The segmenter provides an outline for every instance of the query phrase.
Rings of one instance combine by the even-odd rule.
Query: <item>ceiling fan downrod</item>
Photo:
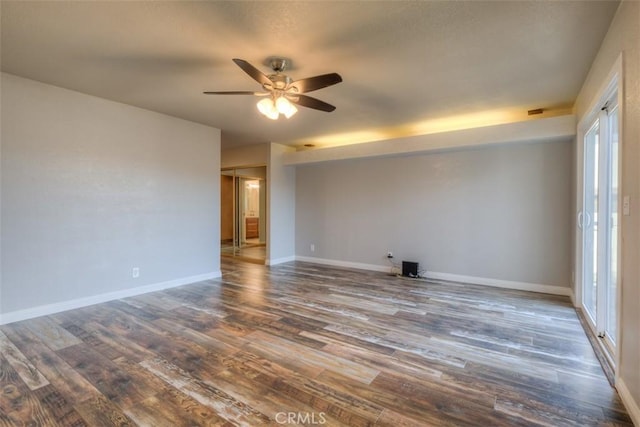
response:
[[[291,60],[286,58],[276,57],[270,57],[268,60],[270,68],[275,72],[278,74],[285,71],[289,66],[291,64]]]

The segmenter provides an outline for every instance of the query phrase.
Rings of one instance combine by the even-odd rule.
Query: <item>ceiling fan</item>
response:
[[[325,74],[295,81],[283,73],[290,64],[290,59],[273,57],[268,59],[271,68],[275,74],[266,75],[245,60],[239,59],[232,59],[236,64],[252,78],[262,85],[263,91],[258,92],[250,91],[205,91],[204,94],[211,95],[251,95],[263,97],[267,97],[258,102],[257,106],[260,112],[270,119],[276,120],[282,113],[287,119],[297,112],[297,108],[292,104],[327,112],[333,112],[336,107],[323,101],[303,94],[342,82],[341,76],[336,73]]]

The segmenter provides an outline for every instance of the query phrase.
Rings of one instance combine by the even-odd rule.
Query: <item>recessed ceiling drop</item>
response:
[[[258,110],[269,119],[277,120],[282,113],[287,119],[296,114],[297,110],[294,104],[305,107],[327,112],[333,112],[336,107],[318,99],[303,94],[343,82],[341,76],[336,73],[332,73],[320,75],[295,81],[283,73],[291,62],[288,58],[271,57],[268,62],[274,74],[266,75],[245,60],[235,58],[233,61],[254,80],[261,84],[263,91],[258,92],[248,91],[205,91],[204,94],[211,95],[252,95],[266,98],[258,101],[257,106]]]

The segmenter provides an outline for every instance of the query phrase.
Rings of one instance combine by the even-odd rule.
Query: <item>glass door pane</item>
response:
[[[221,224],[220,236],[221,240],[221,255],[233,255],[235,247],[234,235],[234,207],[235,203],[234,190],[234,170],[223,170],[221,173]]]
[[[238,205],[237,203],[238,211],[238,215],[237,219],[238,225],[238,246],[240,250],[247,244],[246,233],[246,226],[247,206],[246,202],[247,194],[247,178],[239,177],[237,181],[238,187]]]
[[[598,216],[599,188],[598,184],[599,154],[599,122],[597,120],[585,136],[584,143],[585,166],[584,171],[584,208],[580,219],[583,231],[583,307],[595,325],[596,319],[598,260]]]
[[[617,313],[618,257],[618,202],[619,198],[618,165],[619,134],[618,129],[618,109],[616,105],[610,111],[607,118],[608,124],[608,133],[609,183],[608,187],[609,191],[608,204],[608,250],[607,265],[608,275],[605,294],[606,302],[605,312],[606,312],[604,329],[606,337],[615,348],[616,343],[617,321],[616,311]]]

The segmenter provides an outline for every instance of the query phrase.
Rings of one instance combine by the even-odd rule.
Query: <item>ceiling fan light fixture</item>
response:
[[[283,96],[281,96],[276,100],[275,104],[277,111],[282,114],[288,119],[294,115],[297,111],[297,108],[287,99]]]
[[[264,98],[257,103],[257,107],[261,114],[272,120],[277,120],[279,116],[279,113],[271,98]]]

